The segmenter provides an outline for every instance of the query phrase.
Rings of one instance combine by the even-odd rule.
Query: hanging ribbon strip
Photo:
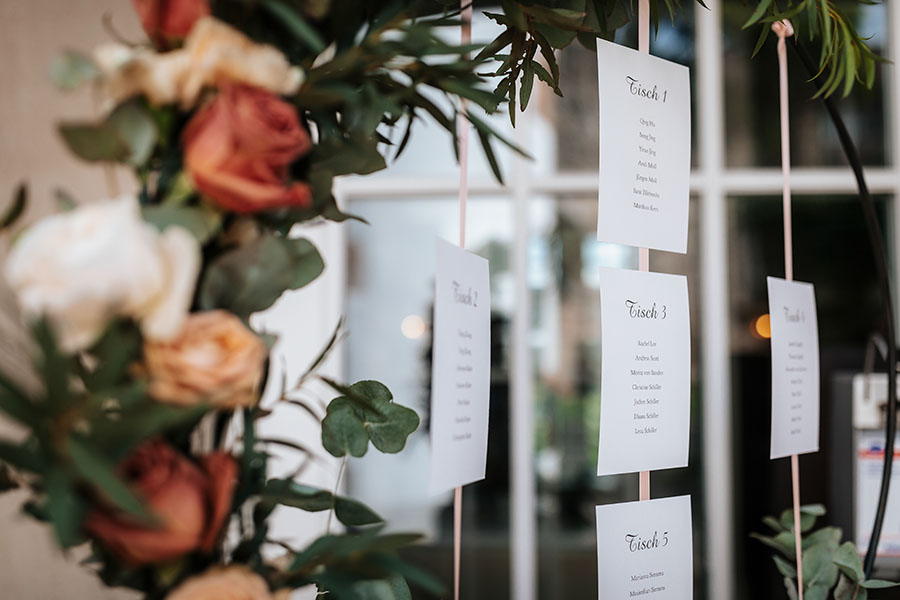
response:
[[[639,52],[649,54],[650,16],[649,0],[639,0],[638,11],[638,48]],[[639,500],[644,501],[650,499],[650,471],[641,471],[639,475]],[[645,272],[649,271],[649,248],[639,248],[639,271]]]
[[[468,104],[466,100],[461,99],[461,112],[457,119],[460,174],[459,189],[459,246],[465,249],[466,237],[466,215],[468,171],[469,123],[465,116]],[[460,600],[460,591],[461,551],[462,523],[462,485],[454,488],[453,517],[453,578],[454,600]],[[461,41],[463,45],[471,44],[472,0],[461,0]]]
[[[783,180],[783,217],[784,239],[785,276],[786,281],[793,281],[792,238],[790,173],[789,105],[788,98],[788,73],[786,39],[795,33],[789,20],[772,23],[772,29],[778,38],[777,49],[779,68],[781,145]],[[804,600],[803,585],[801,523],[800,513],[799,460],[797,454],[792,454],[791,461],[792,487],[795,541],[799,594],[799,600]]]

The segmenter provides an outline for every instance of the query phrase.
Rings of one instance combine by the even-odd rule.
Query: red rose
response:
[[[196,21],[202,17],[210,15],[210,8],[207,0],[133,0],[134,6],[145,31],[156,46],[162,49],[168,49],[187,36]]]
[[[184,133],[184,163],[199,190],[222,208],[239,213],[245,213],[287,206],[308,206],[311,202],[311,190],[305,183],[288,182],[289,165],[309,151],[312,144],[293,107],[271,92],[248,86],[231,85],[225,87],[212,103],[199,111],[191,120]]]
[[[95,508],[87,518],[86,530],[125,562],[135,565],[165,562],[196,550],[210,552],[215,544],[230,508],[237,477],[237,464],[230,455],[219,452],[200,458],[200,466],[189,460],[163,441],[154,441],[142,444],[121,466],[121,474],[144,500],[148,509],[158,522],[155,527],[136,522],[134,518],[104,506]]]

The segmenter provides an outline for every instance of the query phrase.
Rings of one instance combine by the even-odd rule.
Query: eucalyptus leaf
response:
[[[210,238],[220,230],[222,221],[221,213],[202,206],[180,206],[172,204],[162,204],[142,207],[142,214],[144,219],[155,226],[160,232],[171,226],[179,226],[189,231],[201,245],[206,243]]]
[[[100,75],[100,71],[92,59],[76,51],[68,50],[55,57],[51,65],[50,72],[51,78],[58,87],[65,90],[73,89],[96,78]]]
[[[322,444],[328,452],[337,457],[342,457],[349,454],[358,458],[366,454],[369,440],[380,452],[397,453],[404,448],[408,437],[419,426],[419,418],[415,411],[395,403],[389,390],[380,383],[372,381],[361,381],[346,388],[329,382],[332,386],[344,391],[345,395],[332,400],[328,407],[326,416],[322,423]]]
[[[246,319],[251,313],[267,309],[287,290],[298,289],[315,279],[324,270],[324,263],[319,253],[307,239],[291,239],[274,235],[265,235],[250,243],[225,253],[211,262],[201,283],[198,296],[200,307],[206,310],[224,308]]]
[[[862,562],[854,544],[848,541],[841,545],[836,552],[834,556],[834,562],[847,577],[854,583],[860,583],[865,580]]]

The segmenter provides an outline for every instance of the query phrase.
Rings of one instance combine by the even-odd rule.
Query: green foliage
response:
[[[394,403],[390,391],[380,383],[373,381],[361,381],[347,387],[325,380],[333,387],[344,395],[334,399],[328,406],[326,416],[322,423],[322,442],[325,449],[336,458],[351,455],[358,458],[366,454],[369,442],[383,453],[398,453],[404,448],[407,439],[418,427],[419,419],[415,411]]]
[[[299,484],[291,480],[281,479],[269,479],[260,495],[260,499],[263,504],[280,505],[289,506],[311,512],[317,512],[334,509],[336,518],[344,524],[351,527],[358,527],[383,523],[384,519],[364,504],[354,499],[335,495],[327,491]]]
[[[825,515],[825,508],[821,505],[809,505],[801,507],[800,529],[805,534],[802,538],[803,585],[804,597],[810,600],[825,600],[833,588],[835,600],[855,600],[867,598],[867,589],[892,587],[898,584],[880,580],[867,580],[864,575],[863,566],[855,546],[851,541],[841,544],[842,530],[836,527],[825,527],[812,532],[817,518]],[[776,568],[783,577],[787,596],[792,600],[798,599],[793,510],[783,511],[779,519],[764,517],[763,522],[773,531],[774,535],[750,534],[756,539],[778,552],[772,556]]]
[[[0,217],[0,231],[7,229],[15,224],[25,211],[27,203],[27,187],[24,182],[19,184],[14,195],[12,203]]]
[[[200,244],[205,244],[221,229],[222,217],[220,213],[203,205],[195,206],[181,206],[174,203],[168,203],[159,205],[145,206],[142,210],[143,218],[161,231],[172,225],[177,225],[186,229],[194,235]]]
[[[404,579],[435,595],[442,595],[443,589],[439,582],[428,574],[398,558],[395,551],[420,540],[421,536],[414,534],[381,534],[381,527],[372,527],[360,533],[341,535],[327,535],[319,538],[303,551],[294,554],[287,569],[274,575],[275,582],[291,588],[309,584],[314,584],[340,600],[368,600],[372,598],[401,600],[408,597],[408,588],[399,581]],[[376,583],[375,579],[388,582],[388,587]]]
[[[51,64],[50,72],[51,78],[58,87],[65,90],[73,89],[83,84],[93,80],[100,75],[100,71],[90,58],[76,51],[68,50],[56,57]]]
[[[774,0],[760,0],[744,27],[760,25],[761,29],[754,55],[758,52],[768,37],[772,23],[785,19],[791,19],[796,36],[800,36],[804,27],[810,41],[821,36],[821,49],[819,59],[819,72],[815,77],[824,77],[821,87],[814,97],[829,97],[840,89],[843,97],[848,96],[856,83],[860,83],[870,90],[874,82],[876,65],[884,60],[873,52],[855,29],[852,21],[834,0],[789,0],[783,9]],[[856,0],[862,4],[873,4],[868,0]]]
[[[97,123],[62,123],[59,127],[60,133],[71,151],[84,160],[91,161],[121,162],[137,166],[143,165],[151,155],[156,145],[158,138],[157,124],[143,100],[133,99],[120,104],[104,119]]]
[[[221,254],[209,264],[198,293],[199,308],[206,310],[218,308],[226,309],[245,319],[252,313],[268,308],[288,289],[295,290],[307,285],[320,275],[324,268],[324,261],[312,243],[302,238],[292,239],[276,235],[263,235],[252,242]]]
[[[43,321],[34,326],[34,337],[38,344],[35,366],[45,384],[39,394],[29,394],[0,374],[0,412],[30,429],[30,436],[18,444],[0,440],[0,462],[24,475],[32,494],[27,511],[51,523],[60,545],[64,548],[83,542],[81,523],[88,508],[99,499],[141,519],[149,519],[140,500],[122,481],[116,471],[116,464],[144,439],[160,434],[193,428],[204,409],[183,409],[157,404],[145,396],[143,381],[133,381],[127,370],[140,353],[139,338],[133,323],[115,322],[88,353],[93,368],[89,369],[81,362],[58,352],[51,328]]]

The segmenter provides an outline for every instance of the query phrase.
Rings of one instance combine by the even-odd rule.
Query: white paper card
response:
[[[600,600],[632,600],[636,598],[649,598],[655,600],[692,600],[693,578],[692,553],[692,520],[690,495],[645,501],[596,506],[598,557],[598,586]]]
[[[597,240],[683,253],[687,251],[691,138],[690,85],[689,68],[609,42],[597,39],[600,112],[600,185]]]
[[[488,261],[438,238],[436,249],[436,262],[431,409],[431,463],[430,492],[435,494],[482,479],[485,475],[488,433],[490,370],[490,289]]]
[[[819,448],[819,349],[814,285],[810,284],[767,277],[771,334],[772,378],[772,416],[770,458],[778,458],[798,454],[816,452]]]
[[[615,269],[600,269],[600,292],[602,336],[601,401],[598,463],[598,475],[654,470],[687,466],[690,428],[690,325],[687,282],[685,276]]]

